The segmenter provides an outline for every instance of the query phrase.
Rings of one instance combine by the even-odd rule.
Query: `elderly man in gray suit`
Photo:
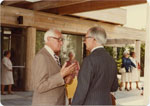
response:
[[[32,106],[41,106],[60,105],[65,105],[65,86],[64,77],[71,74],[75,69],[76,68],[76,64],[73,64],[67,67],[66,66],[66,62],[62,67],[61,69],[60,64],[58,56],[56,56],[55,52],[60,52],[60,51],[62,44],[62,35],[59,30],[53,29],[51,29],[47,31],[44,36],[45,46],[38,52],[33,61],[32,69],[33,75],[34,93],[33,95]]]
[[[81,70],[79,72],[78,79],[78,83],[77,88],[75,94],[73,98],[72,105],[112,105],[112,102],[110,92],[116,91],[118,87],[117,71],[117,67],[115,62],[114,60],[104,48],[103,46],[106,42],[107,40],[106,33],[104,29],[100,27],[94,27],[90,29],[89,29],[85,37],[84,42],[86,45],[86,49],[92,52],[91,53],[91,54],[85,58],[82,64]]]

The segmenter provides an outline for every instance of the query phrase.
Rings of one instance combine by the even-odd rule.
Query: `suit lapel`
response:
[[[57,63],[49,52],[44,48],[43,47],[43,52],[47,55],[52,63],[53,64],[58,68],[60,69],[60,67]]]

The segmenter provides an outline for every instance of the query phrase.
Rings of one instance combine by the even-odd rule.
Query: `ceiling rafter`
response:
[[[146,0],[101,0],[93,1],[89,0],[91,1],[86,1],[82,3],[83,2],[76,4],[70,5],[56,8],[43,10],[43,11],[57,14],[63,15],[76,13],[89,11],[96,10],[105,9],[123,6],[132,5],[137,4],[146,3]]]
[[[54,0],[56,1],[52,0],[48,0],[50,1],[40,1],[32,4],[26,7],[26,8],[34,10],[44,10],[53,8],[57,8],[67,6],[76,4],[83,3],[87,1],[90,1],[88,0]]]
[[[12,1],[4,0],[2,3],[3,5],[8,6],[13,6],[19,4],[21,4],[27,1],[23,0],[18,0]]]

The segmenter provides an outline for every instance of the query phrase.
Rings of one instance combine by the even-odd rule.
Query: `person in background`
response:
[[[119,89],[122,90],[121,87],[123,86],[123,82],[125,82],[125,90],[129,91],[128,86],[128,81],[130,85],[130,90],[132,90],[132,73],[130,72],[132,72],[131,68],[132,66],[136,68],[135,64],[130,60],[129,55],[129,51],[125,50],[127,51],[124,51],[123,55],[124,53],[124,56],[122,60],[122,68],[126,68],[125,69],[126,72],[122,73],[120,87]]]
[[[112,97],[109,92],[113,92],[117,90],[118,88],[117,70],[117,66],[115,61],[111,55],[104,49],[104,44],[105,44],[107,40],[107,36],[105,31],[103,28],[99,27],[93,27],[89,29],[84,39],[84,43],[86,44],[86,49],[92,53],[88,56],[84,58],[81,68],[78,75],[78,83],[77,88],[75,94],[73,98],[72,105],[112,105]]]
[[[1,93],[2,95],[6,95],[6,93],[4,91],[6,85],[8,85],[8,94],[13,94],[12,89],[12,84],[14,84],[13,76],[13,72],[12,63],[10,59],[11,55],[11,52],[9,51],[5,51],[4,54],[4,56],[2,60],[2,69],[1,84],[2,84],[1,87]]]
[[[130,55],[130,57],[131,55],[130,60],[135,64],[136,68],[132,66],[131,70],[132,68],[132,81],[135,82],[136,82],[136,87],[139,91],[140,89],[138,83],[140,80],[140,69],[138,69],[138,62],[136,60],[135,52],[131,52]]]
[[[75,60],[75,56],[73,52],[69,52],[68,54],[69,60],[67,62],[67,66],[66,67],[70,66],[72,63],[76,63],[77,65],[77,67],[75,73],[73,73],[65,78],[66,86],[66,91],[69,103],[70,106],[71,104],[71,102],[75,92],[77,85],[77,78],[80,67],[78,62]]]

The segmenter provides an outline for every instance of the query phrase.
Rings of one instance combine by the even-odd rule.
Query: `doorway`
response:
[[[12,62],[13,66],[13,75],[14,81],[13,90],[18,91],[24,90],[24,86],[25,70],[25,59],[26,53],[25,55],[26,49],[25,43],[26,41],[25,36],[24,29],[20,28],[4,27],[4,25],[1,30],[1,58],[3,58],[3,55],[4,51],[9,50],[11,51],[11,58],[10,58]]]

